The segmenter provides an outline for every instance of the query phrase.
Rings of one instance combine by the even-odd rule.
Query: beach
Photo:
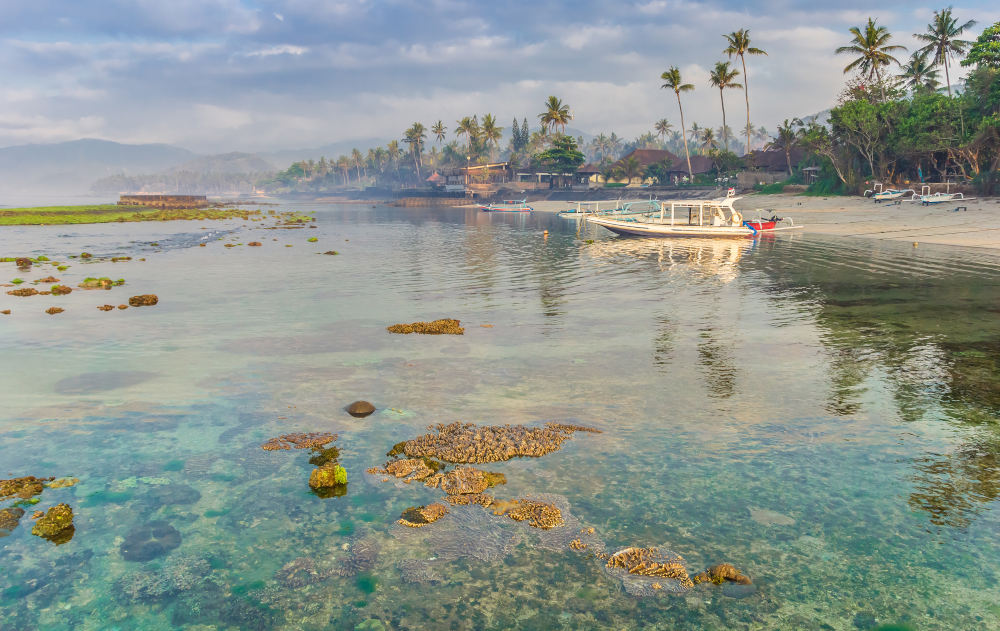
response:
[[[1000,198],[977,198],[953,203],[925,206],[917,203],[905,201],[898,205],[887,203],[876,204],[870,199],[859,197],[814,197],[792,194],[770,195],[750,194],[737,201],[735,207],[747,217],[755,217],[757,208],[766,214],[772,211],[779,216],[792,218],[796,224],[804,224],[806,233],[932,244],[1000,250]],[[559,212],[576,206],[568,201],[539,201],[530,203],[536,212]],[[959,206],[968,209],[955,211]]]

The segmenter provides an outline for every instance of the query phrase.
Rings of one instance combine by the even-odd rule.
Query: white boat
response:
[[[968,201],[962,193],[950,193],[938,192],[938,193],[914,196],[912,201],[919,202],[923,205],[930,205],[956,201]]]
[[[480,206],[480,210],[487,212],[532,212],[533,208],[527,204],[525,199],[518,200],[504,200],[499,203],[492,203]]]
[[[588,222],[605,228],[618,234],[634,236],[677,237],[753,237],[767,233],[799,229],[804,226],[798,226],[789,218],[772,217],[765,219],[760,212],[755,220],[747,220],[732,206],[738,197],[730,196],[724,199],[710,200],[675,200],[660,202],[659,212],[636,216],[617,217],[594,215],[586,218]],[[682,216],[685,208],[687,216]],[[669,204],[669,216],[666,210]]]
[[[651,199],[628,202],[607,210],[593,210],[573,209],[558,213],[558,216],[564,218],[578,218],[588,216],[627,216],[644,215],[657,212],[661,209],[661,203],[657,200]]]

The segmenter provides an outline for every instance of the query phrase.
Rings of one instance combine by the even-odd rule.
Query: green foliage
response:
[[[343,466],[339,465],[335,465],[334,476],[336,484],[345,485],[347,484],[347,474],[346,470]]]
[[[319,238],[315,237],[310,237],[310,238],[306,240],[309,242],[317,242]]]
[[[570,136],[560,135],[553,139],[551,148],[533,156],[532,161],[539,166],[556,173],[573,173],[584,161],[584,155],[578,150],[576,140]]]
[[[666,185],[670,183],[670,178],[669,174],[673,165],[671,158],[667,158],[661,161],[651,164],[646,168],[646,176],[655,180],[660,184]]]
[[[11,280],[11,284],[17,285],[21,284],[26,281],[20,278],[15,278]]]
[[[762,194],[779,194],[783,192],[784,187],[788,182],[783,181],[765,185],[758,184],[753,187],[755,191]]]
[[[975,66],[979,68],[989,68],[1000,69],[1000,21],[987,28],[983,32],[972,46],[966,58],[961,61],[961,66]]]
[[[715,171],[719,174],[731,173],[740,170],[744,165],[743,160],[732,151],[723,149],[711,151],[709,155],[712,159]]]

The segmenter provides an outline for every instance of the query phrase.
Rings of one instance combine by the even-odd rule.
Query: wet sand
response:
[[[776,195],[748,195],[736,202],[735,207],[747,216],[755,217],[755,210],[773,211],[780,216],[790,216],[796,223],[805,225],[805,232],[886,240],[983,248],[1000,251],[1000,198],[980,198],[959,202],[927,206],[905,201],[898,205],[883,203],[875,204],[872,200],[859,197],[808,197],[791,194]],[[539,201],[531,203],[534,209],[541,212],[557,212],[576,206],[567,201]],[[968,210],[954,211],[963,206]]]

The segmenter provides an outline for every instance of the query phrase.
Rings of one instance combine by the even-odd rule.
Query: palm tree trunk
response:
[[[686,134],[686,128],[683,115],[683,111],[678,92],[677,97],[681,120],[682,122],[682,134],[684,141],[684,145],[690,181],[693,181],[693,174],[690,160],[690,156]]]
[[[740,56],[743,69],[744,81],[744,88],[746,104],[747,128],[747,148],[746,155],[750,154],[751,131],[750,120],[749,97],[749,83],[745,61],[745,57],[742,53]]]
[[[729,151],[728,135],[727,130],[726,118],[723,93],[723,90],[720,86],[720,102],[722,110],[723,126],[724,146],[726,151]]]
[[[943,59],[946,73],[946,81],[948,90],[949,100],[952,96],[952,93],[950,84],[949,65],[948,67],[947,57]]]
[[[790,147],[786,147],[785,149],[786,157],[786,162],[787,164],[789,177],[793,176],[792,175],[792,168],[790,160]]]

